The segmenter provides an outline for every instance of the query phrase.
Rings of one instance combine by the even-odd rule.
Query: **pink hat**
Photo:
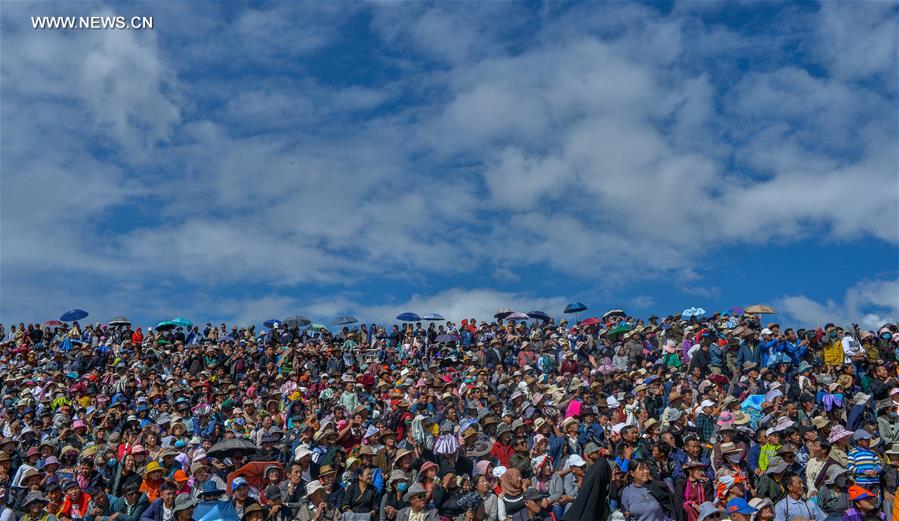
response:
[[[423,463],[419,470],[419,474],[423,474],[428,470],[432,468],[438,468],[437,464],[431,461],[425,461],[427,462]]]
[[[720,415],[716,423],[719,427],[728,426],[732,425],[734,419],[732,414],[728,411],[723,411]]]
[[[846,437],[853,435],[853,432],[849,431],[839,424],[833,427],[828,438],[828,443],[834,443],[839,440]]]
[[[85,428],[87,427],[85,423],[82,420],[78,419],[80,420],[75,420],[73,424],[72,425],[72,429]]]
[[[136,444],[131,448],[130,453],[132,454],[145,453],[146,449],[141,445],[140,444]]]

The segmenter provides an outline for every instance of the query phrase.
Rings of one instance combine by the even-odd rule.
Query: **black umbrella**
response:
[[[498,319],[503,319],[510,315],[515,311],[510,308],[506,307],[502,307],[504,308],[499,309],[495,315],[493,316]]]
[[[229,457],[239,453],[246,454],[252,454],[258,451],[258,447],[250,441],[242,438],[233,438],[218,442],[211,447],[207,452],[207,456],[221,459]]]
[[[289,328],[299,328],[307,326],[311,324],[311,320],[305,317],[301,316],[293,316],[283,319],[282,323]]]
[[[108,325],[113,326],[126,325],[130,325],[131,321],[125,317],[123,316],[119,316],[114,318],[108,323]]]
[[[526,314],[532,319],[541,320],[547,322],[551,320],[551,317],[546,313],[542,311],[532,311]]]
[[[603,316],[603,318],[607,319],[611,317],[617,317],[626,318],[626,313],[622,310],[616,309],[606,312]]]

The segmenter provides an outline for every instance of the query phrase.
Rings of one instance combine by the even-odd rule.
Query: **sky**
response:
[[[698,1],[648,4],[617,2],[152,3],[0,2],[0,323],[47,321],[76,306],[101,323],[119,314],[145,325],[183,315],[193,320],[247,324],[299,314],[327,323],[339,314],[383,322],[404,311],[441,313],[449,319],[488,318],[500,307],[560,315],[567,302],[581,301],[591,308],[582,317],[618,307],[638,316],[667,315],[691,306],[713,311],[759,303],[775,306],[778,321],[806,327],[830,321],[872,328],[899,317],[899,162],[897,154],[897,5],[886,2],[775,3]],[[30,16],[153,16],[153,30],[32,30]]]

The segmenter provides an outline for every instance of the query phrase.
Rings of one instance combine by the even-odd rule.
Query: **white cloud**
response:
[[[862,328],[875,330],[884,324],[890,322],[895,323],[899,318],[899,279],[880,279],[861,281],[847,290],[842,301],[828,300],[822,303],[802,295],[783,296],[776,305],[777,310],[806,327],[822,326],[826,323],[831,322],[844,327],[848,327],[857,322]]]
[[[655,304],[655,298],[651,296],[647,295],[640,295],[631,299],[631,304],[636,308],[640,310],[648,309]]]

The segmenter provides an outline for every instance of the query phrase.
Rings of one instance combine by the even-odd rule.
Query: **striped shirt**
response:
[[[880,481],[880,473],[882,469],[880,462],[876,454],[871,450],[858,447],[851,449],[848,455],[848,469],[856,483],[860,485],[878,485]],[[867,471],[874,471],[871,475],[867,475]]]

